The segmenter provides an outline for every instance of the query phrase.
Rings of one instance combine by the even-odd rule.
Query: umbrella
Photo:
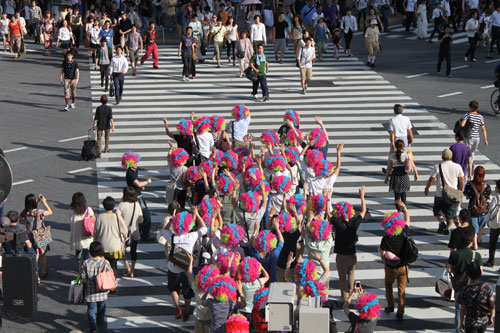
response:
[[[241,4],[244,5],[260,4],[261,4],[261,1],[259,0],[246,0]]]

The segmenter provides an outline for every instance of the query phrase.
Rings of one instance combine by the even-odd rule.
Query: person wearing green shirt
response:
[[[217,18],[217,25],[212,28],[210,32],[209,43],[213,39],[214,42],[215,54],[217,62],[217,68],[220,68],[221,51],[223,47],[224,42],[224,38],[227,32],[225,26],[223,26],[221,18]]]
[[[262,90],[263,98],[263,102],[269,101],[269,93],[267,85],[267,79],[266,75],[268,71],[268,61],[267,56],[264,55],[264,45],[259,45],[257,49],[257,53],[253,55],[250,61],[250,65],[254,71],[258,72],[258,79],[253,82],[253,88],[252,93],[250,97],[255,99],[257,94],[257,90],[260,84]]]

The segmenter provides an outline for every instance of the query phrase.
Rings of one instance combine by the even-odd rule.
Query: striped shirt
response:
[[[468,113],[464,115],[463,119],[468,120],[473,124],[471,136],[471,138],[475,139],[479,139],[480,137],[480,129],[484,124],[484,120],[483,116],[477,113]]]

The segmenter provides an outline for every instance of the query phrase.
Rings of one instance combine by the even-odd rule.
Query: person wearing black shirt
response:
[[[189,156],[190,156],[188,162],[187,160],[186,166],[188,167],[192,166],[194,161],[193,154],[193,147],[194,145],[192,136],[179,134],[174,134],[169,131],[168,126],[168,121],[166,117],[163,118],[165,129],[167,137],[168,136],[176,141],[178,147],[181,148],[185,149]]]
[[[446,75],[451,78],[451,44],[453,41],[453,36],[450,31],[450,27],[448,25],[444,27],[444,31],[439,34],[438,39],[439,47],[439,51],[437,67],[437,73],[440,74],[441,72],[441,67],[442,61],[446,59]]]
[[[278,52],[280,52],[280,57],[279,59],[280,63],[283,63],[283,59],[286,48],[286,38],[285,31],[287,31],[289,36],[291,35],[290,28],[287,21],[285,21],[285,14],[280,12],[277,23],[276,21],[273,28],[273,39],[275,43],[274,54],[275,52],[275,58],[278,62]]]
[[[144,190],[146,185],[150,184],[152,182],[151,177],[144,181],[139,181],[138,167],[136,162],[133,167],[128,167],[126,174],[126,180],[127,186],[131,186],[135,189],[138,196],[138,200],[141,206],[143,214],[143,221],[140,225],[139,229],[141,236],[141,241],[152,241],[153,239],[149,237],[149,235],[151,224],[151,216],[143,196],[142,195],[142,190]]]
[[[6,231],[15,233],[17,238],[18,235],[22,235],[21,232],[24,232],[24,236],[25,240],[24,239],[25,247],[22,251],[31,253],[35,254],[33,247],[25,228],[18,224],[20,215],[17,211],[9,211],[4,218],[8,220],[10,224],[6,229]],[[2,244],[6,254],[16,255],[21,249],[16,249],[17,240],[14,237],[14,240],[7,242]]]
[[[128,19],[127,14],[127,13],[123,11],[121,13],[121,17],[119,21],[120,44],[120,45],[123,49],[125,46],[126,38],[129,32],[131,31],[132,27],[132,23],[130,19]]]
[[[74,55],[73,51],[65,53],[65,58],[62,64],[60,75],[60,83],[63,84],[64,88],[65,106],[64,110],[69,112],[69,101],[70,95],[72,98],[71,109],[75,108],[76,92],[76,88],[78,84],[79,78],[79,66],[77,62],[73,59]]]
[[[109,140],[110,130],[115,133],[115,128],[112,113],[112,109],[107,105],[108,101],[107,95],[102,95],[100,99],[102,106],[97,107],[95,115],[94,122],[90,130],[97,128],[97,141],[100,157],[101,151],[101,140],[103,132],[105,133],[105,145],[104,152],[109,152]]]
[[[467,230],[471,230],[474,234],[473,249],[476,250],[478,249],[477,242],[477,237],[474,227],[470,224],[471,218],[471,212],[467,209],[462,209],[459,214],[459,218],[457,219],[455,223],[457,227],[450,233],[450,239],[448,244],[448,248],[450,248],[450,252],[466,247],[467,245],[464,238],[464,235]]]

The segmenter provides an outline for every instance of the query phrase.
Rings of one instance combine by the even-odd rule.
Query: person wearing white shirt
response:
[[[468,0],[470,10],[478,10],[479,1],[477,0]]]
[[[305,46],[299,49],[297,58],[298,64],[300,71],[301,82],[303,93],[306,94],[307,86],[312,78],[312,65],[316,58],[315,53],[315,49],[312,45],[312,40],[310,37],[305,39]]]
[[[390,119],[388,129],[390,136],[391,148],[390,152],[391,154],[397,150],[395,144],[396,140],[402,140],[405,144],[405,153],[408,148],[413,142],[413,138],[412,125],[410,119],[406,116],[402,116],[403,110],[403,106],[399,104],[394,104],[394,110],[395,116]]]
[[[350,46],[352,39],[353,33],[357,31],[358,29],[357,20],[353,15],[352,17],[352,12],[350,8],[348,8],[346,14],[342,19],[341,24],[341,29],[342,29],[344,33],[345,45],[345,51],[349,57],[351,56],[350,47]]]
[[[491,55],[491,23],[490,18],[492,13],[491,9],[488,9],[487,11],[482,14],[479,20],[480,25],[484,23],[484,27],[482,31],[480,33],[481,36],[480,45],[486,44],[486,58],[492,58]]]
[[[428,26],[427,15],[427,9],[425,1],[420,1],[417,8],[417,38],[420,39],[426,39],[427,37],[427,30]]]
[[[491,16],[490,15],[491,29],[491,36],[492,40],[491,41],[491,45],[494,45],[495,42],[497,42],[497,51],[499,55],[500,53],[500,43],[497,41],[500,41],[500,3],[496,3],[495,6],[495,10]]]
[[[115,92],[116,105],[120,103],[122,99],[124,83],[124,76],[128,70],[128,64],[127,60],[123,55],[123,50],[119,45],[116,49],[116,55],[112,58],[109,69],[109,73],[113,80]]]
[[[469,59],[473,62],[478,61],[474,57],[479,34],[479,23],[477,19],[478,15],[477,11],[472,11],[471,18],[467,21],[465,29],[466,33],[469,43],[469,47],[465,55],[464,61],[467,61]]]
[[[411,25],[415,26],[416,24],[415,12],[416,4],[416,0],[407,0],[406,13],[405,25],[405,29],[406,33],[409,33]]]
[[[203,35],[203,30],[202,25],[197,14],[193,14],[192,19],[192,21],[187,25],[192,28],[193,33],[193,37],[198,41],[196,45],[197,51],[197,58],[199,62],[200,63],[204,62],[202,53],[201,52],[202,39]]]
[[[443,13],[444,17],[448,18],[448,21],[451,15],[450,2],[449,0],[442,0],[441,2],[441,6]]]
[[[255,18],[255,23],[251,25],[250,39],[253,44],[254,50],[257,50],[259,45],[262,45],[267,46],[266,29],[265,24],[261,23],[261,18],[258,14]]]
[[[443,15],[443,12],[441,8],[441,4],[442,3],[438,2],[433,10],[431,18],[431,20],[433,23],[433,30],[429,38],[428,42],[431,43],[433,38],[436,33],[439,35],[441,32],[440,27]]]
[[[317,5],[316,10],[313,14],[312,17],[312,26],[315,27],[315,26],[318,22],[319,18],[323,17],[324,19],[324,13],[322,11],[322,7],[321,5]]]

